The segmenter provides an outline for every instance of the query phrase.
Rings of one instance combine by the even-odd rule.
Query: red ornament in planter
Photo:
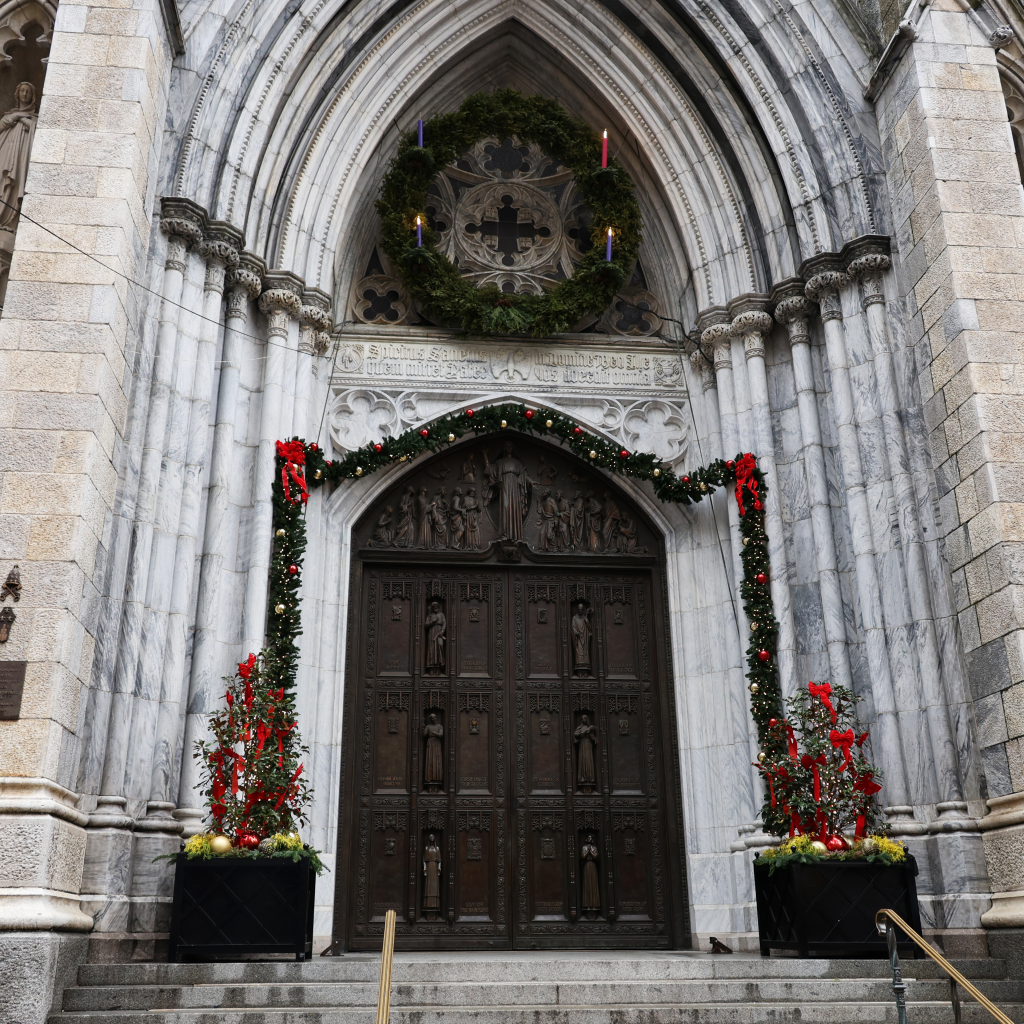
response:
[[[289,574],[293,575],[297,573],[298,569],[297,565],[291,564],[288,568]]]
[[[238,847],[242,849],[249,850],[258,848],[259,844],[259,837],[252,833],[244,832],[238,832],[236,835],[236,842]]]
[[[534,416],[534,411],[529,409],[525,410],[525,418],[528,420],[532,420]]]
[[[758,659],[762,662],[767,662],[770,658],[770,653],[765,649],[761,649],[758,653]]]
[[[427,438],[429,435],[429,431],[425,428],[420,431],[420,435],[424,438]]]
[[[375,452],[380,453],[382,450],[383,445],[379,443],[375,443],[374,448]]]
[[[763,585],[767,582],[767,578],[766,574],[762,572],[757,574],[755,578],[757,583]]]
[[[848,849],[848,844],[842,836],[835,835],[828,838],[825,845],[829,851],[834,852],[842,851]]]
[[[474,410],[470,408],[466,409],[465,414],[467,418],[472,418],[474,415]]]

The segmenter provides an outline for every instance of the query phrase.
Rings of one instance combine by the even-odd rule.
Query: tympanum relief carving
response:
[[[393,489],[356,530],[356,543],[363,548],[486,553],[496,541],[508,552],[518,550],[519,543],[540,554],[648,555],[654,544],[634,509],[609,488],[607,480],[570,456],[520,438],[489,439],[432,460],[410,480]]]

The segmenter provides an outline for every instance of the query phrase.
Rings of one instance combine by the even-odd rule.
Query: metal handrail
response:
[[[896,933],[892,925],[899,927],[915,945],[923,951],[945,971],[949,977],[951,989],[951,1001],[956,1024],[961,1024],[961,1009],[957,984],[961,986],[1001,1024],[1014,1024],[1010,1018],[1000,1010],[940,954],[932,947],[892,909],[883,909],[876,912],[875,919],[877,930],[886,936],[893,979],[892,985],[897,1005],[899,1024],[906,1024],[906,1012],[904,994],[906,987],[902,980],[896,945]]]
[[[397,914],[394,909],[386,911],[380,974],[376,1024],[388,1024],[389,1020],[391,992],[391,982]]]

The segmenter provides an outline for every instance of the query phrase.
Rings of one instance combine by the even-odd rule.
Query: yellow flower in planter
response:
[[[288,833],[289,834],[279,833],[274,835],[274,839],[278,850],[300,850],[304,847],[298,832]]]
[[[212,835],[208,833],[198,833],[187,840],[184,846],[184,851],[190,858],[199,856],[204,857],[209,857],[212,853],[211,843]]]
[[[878,835],[869,837],[874,843],[873,853],[886,855],[891,858],[892,863],[900,863],[906,860],[906,847],[900,842],[892,840],[884,836]]]

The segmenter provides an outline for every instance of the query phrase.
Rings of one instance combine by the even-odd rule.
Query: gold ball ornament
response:
[[[749,542],[749,538],[743,538],[743,546],[747,546]]]
[[[820,854],[825,854],[829,851],[826,845],[818,840],[816,840],[811,843],[811,849]]]
[[[755,682],[750,684],[749,691],[753,694],[757,694],[759,691],[759,685]]]
[[[596,451],[594,450],[590,450],[589,455],[590,459],[596,459],[597,455]]]
[[[225,835],[215,835],[210,842],[211,851],[215,854],[220,855],[224,855],[230,853],[232,848],[231,840]]]
[[[705,483],[701,482],[700,484],[700,488],[701,492],[705,492],[707,491],[707,487]]]
[[[360,478],[363,474],[363,469],[361,466],[357,466],[355,470],[355,475]]]
[[[280,603],[275,606],[275,613],[279,615],[285,613],[285,604]]]
[[[406,455],[402,455],[398,458],[400,462],[404,462],[408,460]]]
[[[502,419],[501,424],[501,428],[503,429],[507,428],[507,421]]]
[[[448,441],[450,442],[454,442],[456,438],[454,434],[453,433],[449,433],[448,437]]]
[[[275,536],[280,539],[286,537],[286,532],[283,528],[279,528],[276,532]]]
[[[546,421],[546,427],[549,429],[553,427],[553,420],[549,419],[547,420]]]
[[[660,477],[661,473],[660,469],[656,468],[653,472],[653,476],[657,478],[658,477]]]
[[[873,838],[868,837],[857,845],[858,852],[862,853],[865,855],[871,855],[875,850],[876,844]]]
[[[756,631],[759,625],[755,622],[751,622],[749,627],[752,632]]]
[[[763,751],[758,754],[757,758],[759,763],[763,763],[767,757]]]
[[[314,474],[314,478],[318,480],[322,479],[322,475],[323,475],[321,470],[317,469]]]

